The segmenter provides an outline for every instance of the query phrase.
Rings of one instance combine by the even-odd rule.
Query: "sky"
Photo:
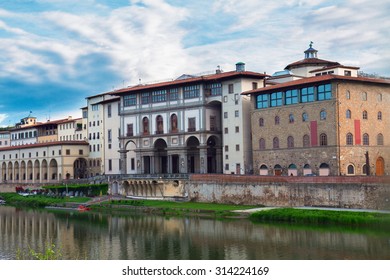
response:
[[[315,0],[198,0],[194,1],[162,0],[0,0],[0,127],[12,125],[30,114],[42,121],[60,119],[68,116],[81,117],[81,107],[86,106],[86,97],[137,84],[173,79],[183,74],[194,74],[215,71],[218,66],[224,71],[234,70],[236,62],[244,62],[247,70],[270,74],[282,70],[290,63],[302,60],[311,40],[319,58],[338,62],[344,65],[360,67],[362,71],[390,77],[390,0],[335,0],[331,1]]]

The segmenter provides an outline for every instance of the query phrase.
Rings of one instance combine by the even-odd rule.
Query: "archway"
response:
[[[294,164],[290,164],[288,168],[288,175],[291,176],[297,176],[298,174],[297,170],[297,166]]]
[[[73,165],[73,169],[74,178],[77,179],[87,178],[88,177],[87,164],[87,160],[83,158],[79,158],[77,159],[76,159]],[[68,174],[66,174],[66,179],[71,179],[68,177]],[[70,178],[70,173],[69,176]]]
[[[207,143],[207,173],[217,173],[217,161],[218,163],[217,154],[217,147],[216,149],[218,139],[214,136],[212,136],[208,138]]]
[[[50,172],[50,179],[53,180],[57,180],[58,176],[57,173],[58,175],[58,165],[56,160],[54,159],[53,158],[50,162],[49,166]]]
[[[155,172],[157,173],[164,174],[168,173],[168,168],[167,143],[161,138],[157,140],[156,141],[154,145],[155,167]]]
[[[187,172],[190,173],[199,173],[200,167],[200,162],[199,157],[200,159],[199,147],[200,143],[198,139],[194,136],[192,136],[188,138],[187,143]]]
[[[38,183],[40,180],[40,164],[38,160],[35,160],[34,165],[34,172],[35,178],[37,181]]]
[[[384,166],[385,168],[384,159],[382,157],[378,157],[376,161],[376,175],[379,176],[383,176],[384,174]]]
[[[268,169],[267,165],[264,164],[263,163],[260,167],[259,175],[264,176],[268,175]]]
[[[322,163],[319,168],[319,176],[329,176],[330,172],[330,169],[328,164],[326,163]]]
[[[305,164],[303,168],[303,175],[305,176],[311,174],[312,174],[312,170],[310,165],[309,164]]]
[[[277,164],[274,166],[274,175],[277,176],[281,176],[282,174],[282,169],[281,165]]]

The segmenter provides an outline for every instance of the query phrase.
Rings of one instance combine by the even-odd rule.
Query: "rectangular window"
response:
[[[196,131],[196,118],[188,118],[188,132],[192,132]]]
[[[99,107],[99,105],[97,104],[93,104],[92,107],[92,111],[98,111]]]
[[[111,105],[108,105],[107,108],[107,114],[108,118],[111,118],[112,114],[112,109]]]
[[[133,158],[131,158],[131,170],[135,170],[135,159]]]
[[[271,93],[271,107],[273,107],[282,106],[283,102],[282,102],[283,97],[283,93],[281,92],[273,92],[275,93]]]
[[[135,106],[137,103],[137,98],[136,94],[128,94],[130,95],[125,95],[123,98],[123,103],[124,107]]]
[[[229,146],[227,145],[226,144],[224,150],[225,148],[225,152],[228,152],[229,150]]]
[[[222,84],[220,83],[211,83],[213,84],[206,85],[205,88],[205,94],[211,96],[221,96],[222,94]]]
[[[239,133],[239,126],[236,126],[235,128],[235,132],[238,133]]]
[[[169,100],[171,101],[178,100],[178,89],[176,88],[172,88],[174,89],[170,89],[168,90],[169,96]]]
[[[112,142],[112,130],[110,129],[108,129],[108,134],[107,132],[108,137],[107,135],[108,141],[108,142]]]
[[[83,150],[81,149],[79,149],[79,155],[83,155]]]
[[[321,85],[317,87],[317,92],[318,100],[328,100],[332,98],[332,95],[331,84],[324,84],[326,85]]]
[[[225,127],[224,129],[224,133],[227,134],[228,134],[228,127]]]
[[[229,170],[229,164],[225,164],[225,170]]]
[[[228,87],[228,93],[234,93],[234,84],[229,84]]]
[[[313,102],[314,100],[314,87],[309,87],[307,88],[302,88],[301,91],[301,102],[304,103],[309,102]]]
[[[237,110],[235,110],[235,117],[239,117],[239,111]]]
[[[165,102],[166,100],[167,91],[165,90],[160,90],[156,91],[153,91],[152,94],[152,102],[155,103],[161,102]]]
[[[298,90],[296,89],[292,90],[287,90],[285,93],[285,104],[287,105],[294,104],[298,103]]]
[[[150,93],[148,92],[144,92],[146,93],[142,93],[141,96],[141,104],[149,104],[150,102]]]
[[[351,71],[347,70],[344,70],[344,75],[347,76],[351,76]]]
[[[225,119],[228,118],[228,112],[224,112],[224,117]]]
[[[258,83],[256,82],[252,82],[252,88],[253,90],[258,88]]]
[[[112,171],[112,161],[110,158],[108,161],[108,170],[111,171]]]
[[[88,111],[83,111],[82,114],[83,118],[88,118]]]
[[[210,131],[217,131],[216,122],[216,117],[214,116],[210,116]]]
[[[66,155],[70,155],[70,149],[66,149]]]
[[[185,86],[184,89],[184,98],[186,99],[195,98],[199,97],[200,93],[200,86],[198,85],[194,85],[190,86]]]
[[[240,145],[236,145],[236,151],[240,151]]]
[[[127,134],[126,134],[129,138],[129,136],[133,136],[133,124],[127,124]]]
[[[266,108],[269,106],[268,99],[269,101],[269,95],[267,94],[261,94],[256,97],[256,107],[257,109]]]

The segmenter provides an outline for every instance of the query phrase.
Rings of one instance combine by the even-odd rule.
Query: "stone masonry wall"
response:
[[[278,177],[264,176],[265,178],[258,176],[231,176],[225,177],[206,175],[193,175],[187,183],[186,188],[190,199],[194,201],[205,202],[226,203],[256,205],[275,206],[289,207],[298,206],[312,206],[365,209],[390,209],[390,177],[332,177],[314,178],[296,177],[292,178],[287,176],[283,177]]]

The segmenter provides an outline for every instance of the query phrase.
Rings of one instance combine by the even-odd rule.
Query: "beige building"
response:
[[[252,97],[252,111],[251,115],[253,155],[255,174],[266,175],[375,175],[390,175],[390,118],[388,114],[390,106],[390,81],[386,80],[358,77],[357,67],[349,67],[317,58],[317,51],[311,47],[305,51],[305,59],[286,66],[287,76],[296,77],[297,74],[303,78],[278,81],[274,75],[272,85],[243,93]],[[282,79],[287,79],[285,74]]]

